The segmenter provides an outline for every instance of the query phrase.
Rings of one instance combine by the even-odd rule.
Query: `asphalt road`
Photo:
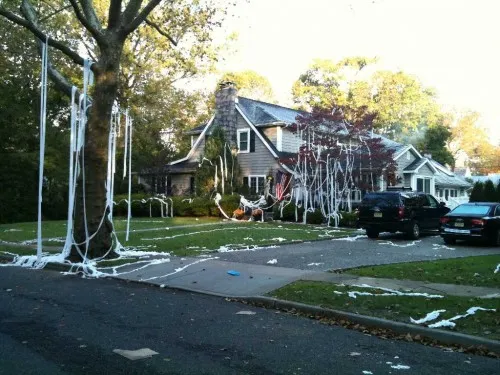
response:
[[[361,266],[404,262],[462,257],[477,255],[500,254],[500,247],[491,247],[475,244],[458,243],[452,246],[445,245],[442,239],[438,235],[428,234],[415,241],[408,240],[401,234],[382,233],[377,240],[369,239],[364,235],[364,231],[360,231],[358,237],[282,245],[274,248],[263,248],[252,251],[237,251],[218,254],[219,258],[226,261],[265,265],[271,260],[276,259],[276,263],[272,262],[275,266],[307,270],[325,271],[335,269],[343,269]]]
[[[364,374],[442,374],[498,374],[499,360],[490,358],[468,355],[401,341],[386,340],[334,326],[327,326],[310,319],[249,306],[215,297],[181,292],[111,279],[86,279],[76,276],[66,276],[52,271],[28,270],[11,267],[0,267],[0,374],[205,374]],[[116,348],[132,350],[149,348],[159,353],[151,358],[132,361],[112,352]],[[256,315],[238,315],[238,311],[253,311]],[[409,366],[404,369],[397,369],[390,366]]]

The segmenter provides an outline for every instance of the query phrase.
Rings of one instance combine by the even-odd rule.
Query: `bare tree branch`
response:
[[[71,8],[71,5],[68,5],[66,6],[56,10],[54,10],[54,12],[40,19],[39,22],[41,23],[50,18],[60,13],[69,8]]]
[[[29,6],[23,6],[22,11],[26,19],[19,16],[11,12],[4,9],[0,8],[0,14],[14,23],[23,27],[27,29],[33,33],[37,38],[43,41],[47,40],[47,35],[43,32],[37,27],[36,16],[32,7],[30,3]],[[74,62],[79,65],[83,66],[84,62],[83,58],[67,46],[49,37],[48,41],[50,46],[54,47],[62,52],[67,56]]]
[[[130,0],[123,14],[122,22],[124,26],[125,25],[129,24],[136,16],[137,15],[142,4],[142,0]]]
[[[121,24],[121,10],[122,0],[111,0],[110,7],[109,5],[108,20],[108,25],[107,29],[110,30],[114,29]]]
[[[125,25],[122,32],[124,37],[131,33],[132,32],[137,29],[142,22],[144,22],[154,8],[159,5],[159,3],[163,0],[150,0],[150,1],[131,22]]]
[[[102,32],[99,24],[96,25],[94,22],[89,21],[80,9],[79,5],[77,0],[69,0],[72,6],[76,16],[79,21],[91,34],[98,42],[104,41]],[[23,0],[23,4],[26,0]]]
[[[98,17],[95,12],[95,10],[92,3],[92,0],[79,0],[86,18],[91,24],[94,28],[100,31],[102,30],[102,25]]]
[[[52,82],[56,85],[57,89],[65,94],[70,97],[71,97],[72,88],[73,86],[57,69],[53,67],[53,66],[49,59],[47,66],[48,72],[48,74]],[[38,43],[41,44],[40,40]]]
[[[152,27],[161,35],[165,37],[175,46],[177,46],[179,42],[172,38],[168,33],[161,29],[159,25],[153,22],[146,18],[145,23],[148,25]]]

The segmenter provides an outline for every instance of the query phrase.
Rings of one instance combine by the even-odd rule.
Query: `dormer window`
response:
[[[250,150],[250,129],[243,129],[237,131],[237,139],[239,151],[239,153],[248,153]]]
[[[407,151],[406,156],[406,158],[408,161],[412,159],[411,158],[410,151]]]

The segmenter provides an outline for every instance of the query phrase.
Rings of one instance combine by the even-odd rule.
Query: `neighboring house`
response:
[[[191,137],[191,149],[186,157],[168,164],[169,177],[166,182],[173,194],[194,193],[194,175],[204,149],[205,142],[216,125],[223,127],[233,148],[237,152],[243,183],[248,185],[252,193],[258,193],[263,190],[266,178],[269,172],[277,173],[277,171],[293,175],[293,171],[279,160],[295,156],[302,142],[299,136],[290,130],[290,126],[302,112],[281,106],[237,96],[237,89],[230,82],[216,92],[216,112],[209,122],[188,132]],[[445,201],[452,197],[467,197],[466,190],[471,185],[431,158],[423,156],[411,145],[403,145],[381,136],[385,146],[393,151],[397,169],[392,179],[394,184],[411,186],[413,190],[431,193]],[[387,178],[380,176],[377,180],[378,188],[384,190],[388,186]],[[361,200],[361,193],[352,195],[354,201]]]

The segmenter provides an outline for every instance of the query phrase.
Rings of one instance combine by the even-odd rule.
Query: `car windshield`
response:
[[[477,215],[486,215],[490,210],[491,206],[483,205],[461,205],[457,207],[451,212],[454,214],[461,214],[466,215],[470,214]]]
[[[370,206],[377,205],[387,205],[385,206],[399,205],[400,201],[399,196],[398,194],[367,194],[363,199],[362,204]]]

